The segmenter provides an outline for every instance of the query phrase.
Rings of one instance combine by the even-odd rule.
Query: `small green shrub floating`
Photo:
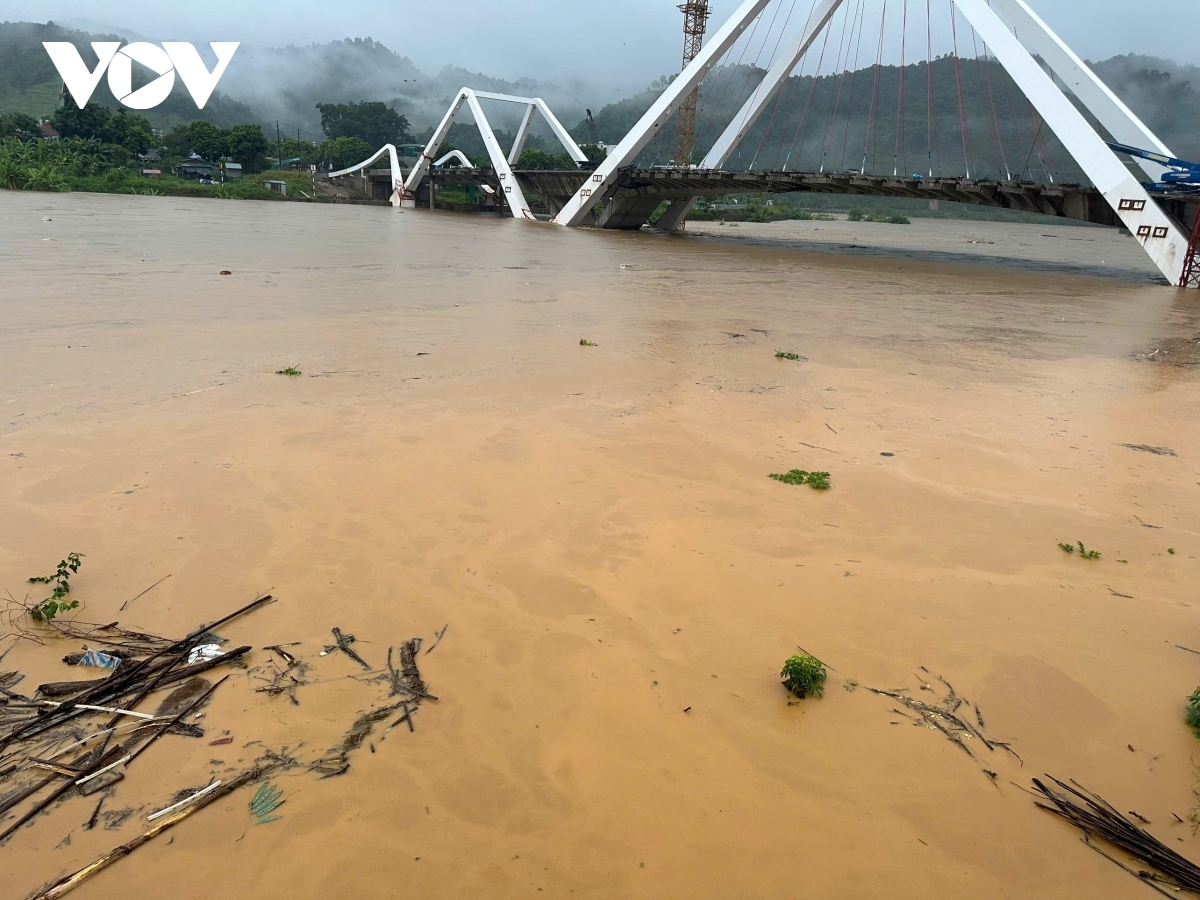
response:
[[[1068,554],[1073,554],[1078,546],[1078,548],[1081,558],[1093,560],[1101,558],[1101,552],[1087,549],[1082,541],[1077,541],[1075,545],[1068,543],[1058,542],[1058,547]]]
[[[49,621],[54,619],[58,613],[76,609],[81,605],[76,599],[68,601],[64,599],[70,592],[69,577],[80,568],[83,555],[72,551],[58,565],[54,574],[46,576],[33,576],[28,579],[29,584],[54,584],[52,595],[29,609],[30,616],[36,621]]]
[[[586,339],[580,338],[580,346],[587,346],[592,347],[599,345]]]
[[[830,472],[808,472],[803,470],[793,469],[786,473],[773,473],[769,475],[770,478],[790,485],[808,485],[817,490],[826,490],[830,488]]]
[[[280,370],[278,370],[274,373],[291,377],[297,377],[302,375],[302,371],[297,368],[290,366]]]
[[[1188,697],[1185,718],[1186,723],[1192,728],[1197,737],[1200,737],[1200,687],[1196,687],[1198,688]]]
[[[777,350],[774,358],[792,361],[798,361],[804,358],[800,356],[800,355],[790,351]]]
[[[819,697],[823,696],[824,684],[827,674],[824,664],[813,655],[794,655],[785,662],[781,674],[785,688],[802,699],[810,695]]]

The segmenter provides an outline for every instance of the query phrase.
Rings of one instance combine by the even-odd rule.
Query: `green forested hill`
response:
[[[904,67],[904,105],[899,105],[901,67],[868,68],[843,75],[792,77],[740,145],[727,167],[744,169],[837,170],[863,168],[875,172],[963,174],[967,157],[972,175],[992,178],[1021,173],[1036,180],[1081,181],[1085,178],[1051,132],[1042,125],[1015,84],[995,61],[956,60],[949,56],[926,62]],[[1095,71],[1179,156],[1200,160],[1200,68],[1149,57],[1120,56],[1095,64]],[[702,86],[697,121],[697,162],[765,74],[763,70],[744,66],[716,70]],[[611,144],[619,140],[650,105],[665,83],[661,82],[640,95],[601,108],[595,117],[600,139]],[[673,152],[674,128],[669,125],[641,156],[642,165],[667,164]],[[571,131],[577,139],[586,139],[587,129],[582,121]],[[928,98],[931,71],[933,104],[930,118]],[[958,84],[962,84],[961,116]]]

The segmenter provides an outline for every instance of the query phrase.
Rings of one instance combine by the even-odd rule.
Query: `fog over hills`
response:
[[[258,121],[272,134],[277,120],[284,135],[322,138],[317,103],[383,100],[409,119],[415,134],[425,131],[441,119],[455,92],[461,87],[543,97],[567,127],[582,141],[584,108],[595,110],[601,140],[617,142],[648,106],[667,78],[631,97],[613,96],[613,90],[581,79],[553,81],[508,80],[450,65],[435,73],[423,72],[406,56],[368,37],[301,46],[269,48],[242,45],[205,111],[197,111],[182,90],[149,116],[161,128],[180,120],[203,118],[223,125]],[[907,66],[905,78],[910,92],[897,130],[898,66],[882,66],[879,72],[878,103],[873,115],[864,90],[845,101],[846,76],[792,77],[781,94],[780,109],[811,107],[812,129],[838,134],[838,148],[856,148],[830,160],[831,139],[813,140],[806,121],[802,141],[788,124],[760,122],[746,139],[739,165],[746,167],[757,157],[756,167],[790,157],[789,168],[860,165],[869,119],[881,135],[887,169],[892,169],[892,137],[898,130],[906,167],[918,172],[927,163],[926,62]],[[1098,74],[1178,155],[1200,159],[1200,67],[1144,56],[1125,55],[1094,64]],[[88,57],[90,40],[138,37],[117,28],[112,36],[67,30],[53,24],[3,23],[0,27],[0,112],[19,111],[48,115],[59,92],[57,75],[39,42],[43,40],[72,40]],[[1042,146],[1034,148],[1034,129],[1023,98],[998,66],[994,66],[995,85],[985,92],[980,81],[963,79],[971,152],[983,158],[992,132],[1013,155],[1008,168],[1039,167]],[[745,66],[713,70],[702,91],[698,121],[698,148],[704,151],[763,72],[759,68]],[[933,61],[935,125],[947,174],[962,168],[961,126],[952,57]],[[494,104],[488,110],[494,128],[509,131],[516,127],[521,109]],[[666,161],[670,152],[663,138],[647,150],[642,162]],[[1081,177],[1069,160],[1057,160],[1057,181]],[[102,81],[97,100],[116,105]],[[843,106],[835,128],[825,110]],[[1049,154],[1056,156],[1057,141],[1045,133]]]

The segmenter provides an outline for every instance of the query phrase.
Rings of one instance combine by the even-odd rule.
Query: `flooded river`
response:
[[[689,237],[597,233],[483,217],[362,207],[0,192],[0,588],[23,597],[27,578],[73,550],[87,555],[72,592],[86,620],[178,637],[269,590],[279,601],[220,632],[255,648],[285,642],[312,667],[297,703],[257,692],[258,648],[213,697],[203,740],[168,735],[134,763],[105,806],[138,810],[119,827],[83,829],[96,799],[69,799],[0,846],[3,893],[20,897],[136,836],[177,791],[246,767],[267,748],[316,759],[378,698],[369,674],[341,653],[319,656],[338,626],[375,671],[399,640],[446,631],[419,664],[433,694],[409,729],[376,730],[340,777],[319,780],[302,766],[275,780],[287,799],[274,823],[252,826],[246,790],[215,803],[84,884],[78,897],[277,897],[1128,897],[1146,891],[1023,793],[1035,775],[1073,779],[1148,820],[1158,838],[1198,860],[1196,739],[1183,722],[1184,700],[1200,682],[1197,619],[1200,531],[1200,296],[1160,286],[1132,238],[1097,229],[956,222],[694,226]],[[951,686],[998,747],[958,746],[877,687],[935,703]],[[20,642],[0,664],[37,682],[81,677],[58,660],[80,642]],[[799,646],[830,666],[824,698],[790,703],[777,673]],[[830,472],[830,491],[790,486],[766,477],[795,468]],[[1079,541],[1103,554],[1093,561],[1058,548]]]

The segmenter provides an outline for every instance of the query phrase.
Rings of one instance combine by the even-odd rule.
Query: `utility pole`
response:
[[[687,67],[701,51],[707,24],[710,14],[709,0],[687,0],[678,7],[684,14],[684,36],[683,69]],[[691,162],[691,155],[694,148],[697,104],[698,100],[699,84],[680,105],[678,112],[677,127],[677,141],[674,159],[675,166],[689,166]]]
[[[276,121],[277,130],[277,161],[276,168],[281,171],[282,167],[281,137],[279,120]]]

